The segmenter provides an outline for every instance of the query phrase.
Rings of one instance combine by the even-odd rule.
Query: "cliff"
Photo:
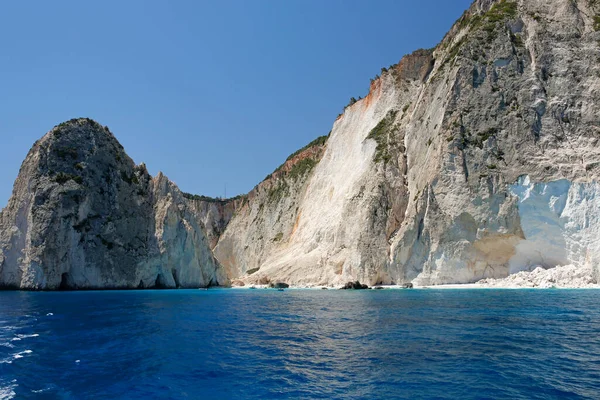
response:
[[[568,264],[568,274],[587,284],[598,280],[600,257],[600,4],[598,0],[476,0],[434,49],[415,51],[373,79],[367,97],[348,105],[334,123],[331,132],[299,150],[248,194],[228,201],[183,194],[165,176],[150,177],[143,166],[135,166],[108,130],[84,118],[59,125],[35,144],[23,164],[8,206],[0,216],[0,284],[6,287],[40,289],[126,287],[190,287],[224,284],[236,278],[249,283],[286,282],[293,285],[337,285],[356,280],[370,284],[413,283],[419,285],[494,281],[522,271],[538,271],[531,276],[555,276],[537,270]]]
[[[227,199],[213,198],[185,193],[182,193],[188,204],[195,216],[200,222],[209,241],[210,248],[213,249],[237,210],[243,206],[247,200],[247,196],[245,195]]]
[[[484,278],[501,278],[517,271],[568,264],[584,267],[596,266],[600,255],[598,215],[599,136],[600,42],[598,1],[534,0],[506,1],[478,0],[469,8],[435,49],[418,51],[404,58],[372,82],[368,96],[349,106],[335,122],[322,154],[302,179],[284,184],[285,190],[270,192],[278,180],[265,182],[251,194],[246,210],[234,216],[214,250],[232,278],[238,276],[251,283],[279,280],[298,285],[340,284],[357,279],[370,284],[414,282],[421,285],[474,282]]]
[[[307,180],[315,166],[319,163],[325,149],[327,137],[323,136],[317,139],[302,149],[293,154],[277,169],[251,191],[239,205],[238,209],[214,248],[214,254],[218,258],[230,277],[235,278],[260,269],[266,256],[280,248],[294,232],[296,228],[295,224],[299,216],[299,205],[306,187]]]
[[[6,288],[35,289],[78,289],[192,287],[226,284],[228,279],[211,252],[200,221],[178,188],[162,174],[152,179],[143,164],[137,167],[108,129],[89,119],[75,119],[55,127],[33,146],[22,165],[9,204],[0,215],[0,286]]]

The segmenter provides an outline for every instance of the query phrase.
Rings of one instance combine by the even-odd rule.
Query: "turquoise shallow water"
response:
[[[466,399],[470,398],[509,399],[600,398],[600,290],[387,290],[383,291],[259,290],[214,290],[37,293],[31,292],[0,292],[0,398],[57,398],[61,399],[104,398],[150,399],[297,398],[349,398]]]

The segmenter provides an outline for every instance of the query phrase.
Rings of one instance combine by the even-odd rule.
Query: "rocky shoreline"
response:
[[[579,268],[573,265],[567,265],[546,269],[539,266],[530,271],[520,271],[505,278],[495,279],[490,278],[481,280],[475,283],[465,284],[432,285],[426,286],[412,285],[411,283],[400,285],[377,285],[370,287],[359,282],[350,282],[344,285],[330,286],[286,286],[291,289],[323,289],[340,290],[349,289],[353,290],[368,289],[425,289],[534,289],[600,289],[600,285],[595,283],[592,268]],[[264,289],[273,288],[273,285],[252,285],[232,287],[238,289]]]

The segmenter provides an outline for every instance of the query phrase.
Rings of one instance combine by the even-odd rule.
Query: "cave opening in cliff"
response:
[[[59,290],[68,290],[75,289],[75,286],[69,273],[66,272],[61,274],[61,282],[59,286]]]
[[[157,289],[164,289],[168,288],[168,286],[163,274],[161,273],[159,273],[156,278],[154,287]]]

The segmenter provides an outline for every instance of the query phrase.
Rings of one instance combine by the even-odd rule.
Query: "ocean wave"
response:
[[[17,336],[11,339],[11,341],[19,341],[23,339],[37,337],[40,335],[38,334],[18,334]]]
[[[13,357],[15,359],[23,358],[25,354],[31,354],[32,352],[33,351],[28,349],[21,352],[15,354]]]
[[[13,361],[24,357],[24,355],[30,354],[34,351],[28,349],[14,354],[10,356],[10,357],[3,360],[0,360],[0,364],[12,364]]]
[[[0,381],[0,400],[7,400],[15,398],[16,394],[15,390],[14,390],[18,385],[16,379],[13,380],[7,383]]]

